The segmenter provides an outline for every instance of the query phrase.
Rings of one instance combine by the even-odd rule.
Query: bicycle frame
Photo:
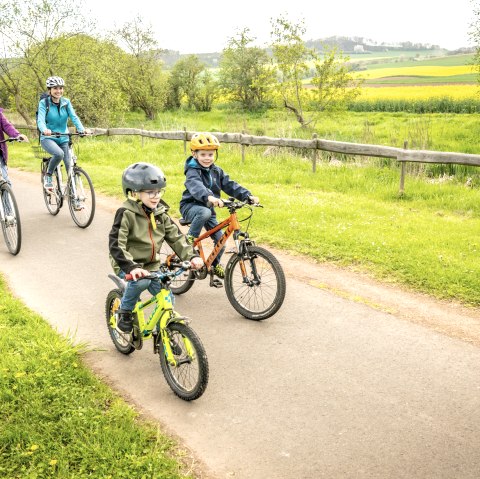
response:
[[[163,286],[157,295],[151,297],[145,301],[138,301],[135,306],[133,312],[136,316],[140,335],[140,344],[145,339],[154,339],[154,353],[158,353],[159,342],[157,338],[159,332],[167,360],[171,366],[176,366],[180,363],[175,358],[170,343],[167,330],[167,326],[173,321],[185,324],[189,322],[188,318],[180,315],[174,311],[173,305],[174,301],[173,295],[169,288]],[[194,357],[194,350],[188,338],[184,338],[184,342],[187,352],[190,357]],[[147,319],[145,316],[145,308],[153,304],[156,306]],[[114,314],[110,319],[110,327],[116,328],[116,319]],[[109,275],[117,285],[121,285],[122,281],[112,275]],[[140,345],[137,349],[142,349]]]
[[[198,248],[200,255],[204,261],[205,264],[208,270],[213,262],[232,234],[234,234],[234,241],[238,252],[240,248],[240,244],[238,238],[238,234],[240,230],[240,224],[238,220],[237,214],[235,211],[230,214],[230,216],[213,228],[207,231],[194,240],[194,246]],[[210,254],[206,259],[203,248],[202,241],[207,238],[212,236],[216,232],[224,228],[226,228],[222,236],[214,247]]]
[[[72,143],[69,143],[69,149],[71,164],[69,168],[66,172],[67,178],[65,184],[63,181],[63,177],[61,168],[62,162],[58,165],[57,165],[56,169],[58,173],[59,183],[59,189],[60,195],[64,198],[66,195],[69,183],[71,185],[72,191],[75,197],[78,196],[75,183],[70,181],[73,175],[74,169],[76,162],[77,158],[73,151],[73,147]]]
[[[156,336],[155,328],[158,323],[162,343],[166,354],[167,360],[172,366],[176,366],[177,362],[172,351],[166,327],[170,322],[174,321],[183,323],[187,323],[187,318],[181,316],[173,310],[173,295],[169,289],[162,288],[160,292],[156,295],[144,302],[138,302],[132,312],[137,314],[139,327],[143,339],[149,339]],[[145,315],[144,309],[152,304],[156,304],[154,311],[150,315],[147,321]],[[187,338],[184,338],[185,345],[188,353],[191,357],[193,354],[193,350],[191,345]],[[154,347],[155,351],[158,347],[158,341],[155,341]]]

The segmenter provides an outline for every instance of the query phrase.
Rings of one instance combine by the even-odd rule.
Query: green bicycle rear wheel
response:
[[[108,327],[109,334],[116,349],[121,353],[127,355],[131,354],[135,349],[132,343],[132,335],[127,333],[120,333],[111,323],[111,318],[120,307],[120,304],[123,294],[120,289],[114,289],[109,292],[107,296],[105,307],[107,327]]]
[[[188,325],[176,322],[172,322],[167,327],[167,332],[171,347],[176,361],[176,365],[172,365],[168,363],[164,349],[160,339],[159,350],[159,354],[162,371],[168,384],[174,393],[183,400],[188,401],[198,399],[204,392],[207,386],[209,375],[209,368],[206,353],[200,339],[194,331]]]

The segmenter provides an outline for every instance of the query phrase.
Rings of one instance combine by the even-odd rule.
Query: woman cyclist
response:
[[[75,126],[78,133],[83,133],[87,134],[91,132],[85,129],[75,112],[70,100],[63,97],[65,82],[61,77],[56,76],[52,76],[46,79],[46,85],[49,95],[39,101],[38,109],[37,126],[40,132],[40,142],[43,149],[53,156],[48,165],[44,180],[44,188],[48,190],[53,189],[52,175],[58,165],[63,161],[68,172],[70,167],[69,140],[69,136],[51,137],[52,132],[68,133],[67,123],[69,118]]]

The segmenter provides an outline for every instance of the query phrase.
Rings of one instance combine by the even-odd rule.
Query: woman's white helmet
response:
[[[47,89],[50,88],[58,86],[65,86],[65,82],[64,81],[61,77],[57,76],[52,76],[48,78],[47,77],[46,84]]]

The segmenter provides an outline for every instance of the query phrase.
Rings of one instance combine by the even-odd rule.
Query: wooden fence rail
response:
[[[471,166],[480,166],[480,155],[422,150],[410,150],[386,146],[343,142],[314,138],[309,140],[280,138],[264,136],[257,136],[239,133],[229,133],[213,132],[220,142],[227,143],[233,143],[248,146],[274,146],[320,150],[350,155],[355,155],[390,158],[403,162],[438,163],[444,163],[459,164]],[[181,131],[173,131],[165,132],[126,128],[97,129],[93,130],[95,135],[131,135],[168,140],[174,140],[189,141],[195,132]]]
[[[480,166],[480,155],[449,152],[443,152],[424,150],[416,150],[378,145],[352,143],[320,139],[315,137],[308,140],[270,137],[266,136],[257,136],[240,133],[232,133],[212,132],[222,143],[233,143],[248,146],[272,146],[305,149],[321,150],[348,155],[356,155],[389,158],[402,162],[437,163],[454,164],[473,166]],[[143,137],[167,140],[176,140],[188,142],[194,133],[185,130],[173,131],[154,131],[130,128],[111,128],[107,129],[95,128],[91,131],[98,136],[135,135]],[[37,130],[33,126],[17,125],[17,129]]]
[[[391,158],[401,162],[401,172],[399,190],[400,195],[404,193],[405,167],[405,162],[454,164],[472,166],[480,166],[480,155],[449,152],[442,152],[426,150],[408,150],[406,141],[403,148],[399,148],[379,145],[352,143],[320,139],[314,133],[312,139],[308,140],[300,139],[278,138],[263,136],[256,136],[243,133],[231,133],[213,132],[218,138],[221,143],[232,143],[242,145],[242,162],[245,162],[245,146],[267,146],[286,147],[313,150],[312,171],[316,172],[317,151],[320,150],[348,155],[355,155],[387,158]],[[190,132],[186,130],[176,131],[157,131],[129,128],[111,128],[105,129],[95,128],[91,131],[97,136],[137,135],[142,137],[142,147],[144,137],[166,140],[178,140],[184,142],[184,153],[189,149],[187,143],[195,132]],[[36,130],[36,127],[22,125],[18,125],[17,129]]]

